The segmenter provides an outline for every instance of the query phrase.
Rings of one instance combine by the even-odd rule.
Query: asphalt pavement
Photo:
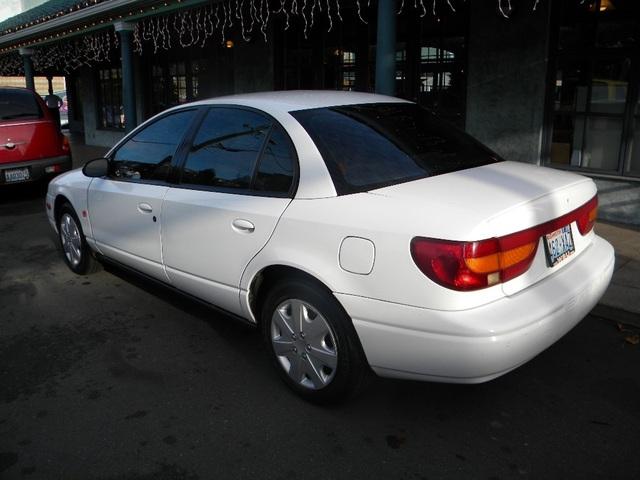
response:
[[[567,478],[640,478],[640,346],[630,341],[638,330],[591,314],[559,342],[527,364],[505,376],[483,385],[467,386],[374,379],[360,397],[330,409],[311,405],[295,397],[280,381],[255,330],[122,271],[111,269],[86,277],[75,276],[65,266],[51,237],[43,206],[43,188],[18,188],[0,192],[0,479],[97,479],[108,480],[264,478],[284,479]]]

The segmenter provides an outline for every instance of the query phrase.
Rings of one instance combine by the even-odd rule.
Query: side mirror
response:
[[[82,171],[85,176],[90,177],[103,177],[108,174],[109,166],[109,161],[105,158],[99,158],[88,161],[83,167]]]

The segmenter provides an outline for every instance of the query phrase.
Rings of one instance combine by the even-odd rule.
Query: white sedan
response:
[[[594,181],[572,173],[501,160],[496,154],[413,103],[391,97],[347,92],[274,92],[223,97],[172,108],[147,121],[118,143],[107,155],[50,182],[46,203],[49,221],[57,231],[67,265],[79,275],[95,270],[97,260],[117,263],[261,327],[275,365],[285,382],[301,396],[314,401],[335,401],[356,390],[371,369],[380,376],[459,383],[485,382],[524,364],[563,336],[593,308],[609,284],[614,264],[614,249],[593,231],[598,206]]]

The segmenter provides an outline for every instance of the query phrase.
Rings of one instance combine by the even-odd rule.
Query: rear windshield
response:
[[[310,135],[323,157],[339,195],[366,191],[385,186],[489,164],[500,160],[497,155],[466,134],[438,118],[432,113],[415,104],[407,103],[384,103],[343,106],[297,111],[291,113]]]
[[[42,112],[34,94],[30,91],[24,90],[4,89],[0,89],[0,120],[38,118],[42,118]]]

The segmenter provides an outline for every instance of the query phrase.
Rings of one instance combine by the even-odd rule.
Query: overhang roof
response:
[[[13,30],[17,28],[30,23],[34,23],[39,20],[48,18],[53,18],[61,12],[69,12],[69,9],[74,10],[76,6],[87,4],[87,0],[49,0],[37,6],[0,22],[0,35],[9,30]]]
[[[195,6],[208,2],[208,0],[50,0],[45,3],[0,23],[0,54],[22,47],[53,42],[72,36],[86,33],[112,25],[119,21],[125,21],[134,22],[147,16],[157,15],[171,11]]]

